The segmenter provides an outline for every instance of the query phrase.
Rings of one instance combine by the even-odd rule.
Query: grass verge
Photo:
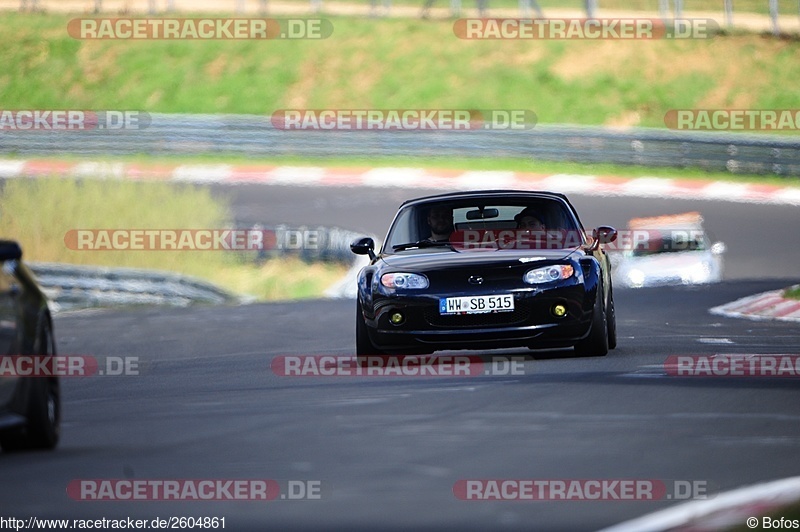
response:
[[[7,180],[0,192],[0,235],[20,241],[26,260],[86,265],[143,268],[176,272],[202,278],[237,294],[254,296],[259,300],[278,300],[316,297],[346,272],[347,266],[331,264],[307,264],[296,258],[271,259],[259,265],[253,262],[255,252],[198,251],[83,251],[67,249],[64,236],[70,229],[222,229],[230,227],[227,200],[212,197],[207,188],[163,183],[57,179]]]
[[[335,32],[326,40],[254,40],[178,41],[75,40],[65,31],[71,15],[4,13],[4,23],[0,29],[0,60],[5,68],[0,80],[0,99],[5,109],[137,109],[149,112],[188,113],[245,113],[269,115],[278,109],[526,109],[534,111],[542,123],[664,127],[664,116],[669,109],[716,108],[755,109],[800,109],[799,43],[755,35],[727,35],[705,40],[616,40],[590,41],[464,40],[454,37],[452,21],[329,16]]]
[[[786,289],[784,293],[784,297],[792,299],[796,299],[800,300],[800,286],[796,287],[792,288]]]

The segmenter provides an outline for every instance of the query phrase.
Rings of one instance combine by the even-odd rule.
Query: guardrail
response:
[[[130,305],[154,305],[187,306],[194,303],[216,304],[241,302],[242,299],[207,282],[185,275],[150,270],[127,268],[113,268],[82,266],[52,263],[35,263],[27,263],[28,268],[36,275],[39,283],[52,303],[55,311],[61,311],[79,308]]]
[[[650,128],[615,129],[599,127],[540,125],[528,130],[430,131],[291,131],[274,128],[269,116],[245,115],[196,115],[152,114],[149,128],[138,130],[96,130],[75,132],[23,131],[5,131],[0,134],[0,154],[27,155],[67,155],[91,157],[102,155],[192,156],[213,154],[251,157],[292,156],[313,158],[337,156],[352,157],[439,156],[460,157],[520,157],[540,160],[673,167],[692,167],[738,173],[772,174],[782,176],[800,176],[800,137],[743,133],[692,132]]]

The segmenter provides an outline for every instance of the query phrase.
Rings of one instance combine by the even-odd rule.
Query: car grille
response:
[[[425,319],[428,324],[434,327],[449,328],[475,328],[505,326],[518,324],[527,320],[530,316],[530,312],[527,306],[518,304],[514,311],[507,312],[476,314],[448,315],[441,315],[436,307],[426,309],[423,314]]]

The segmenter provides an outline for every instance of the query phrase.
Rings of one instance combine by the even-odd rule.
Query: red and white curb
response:
[[[0,178],[40,177],[53,176],[91,178],[149,180],[206,184],[250,184],[308,186],[346,186],[379,188],[396,187],[440,190],[499,189],[546,190],[581,195],[693,199],[800,206],[800,187],[760,184],[644,177],[638,178],[564,174],[547,175],[512,171],[472,171],[418,168],[356,168],[209,164],[161,165],[115,162],[72,162],[52,160],[18,160],[0,159]]]
[[[750,296],[719,306],[709,309],[711,313],[716,315],[762,321],[769,320],[800,322],[800,300],[783,298],[783,289]],[[799,288],[799,284],[790,288]]]
[[[777,510],[800,499],[800,477],[792,477],[784,479],[749,486],[723,493],[712,499],[691,501],[604,529],[599,532],[650,532],[676,530],[719,530],[737,526],[753,528],[761,527],[763,519],[759,517]]]

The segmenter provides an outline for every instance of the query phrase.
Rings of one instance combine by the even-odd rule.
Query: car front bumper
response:
[[[514,295],[515,311],[477,314],[441,315],[439,311],[439,298],[466,295],[490,295],[490,292],[463,294],[395,294],[376,297],[372,302],[372,317],[366,316],[367,329],[371,342],[381,350],[419,349],[426,351],[441,349],[486,349],[512,347],[551,348],[571,346],[588,334],[591,325],[596,289],[587,290],[582,283],[543,289],[533,288],[517,289],[506,292]],[[553,307],[560,304],[567,308],[567,314],[559,318],[553,314]],[[402,323],[392,324],[390,316],[399,312],[404,317]]]

